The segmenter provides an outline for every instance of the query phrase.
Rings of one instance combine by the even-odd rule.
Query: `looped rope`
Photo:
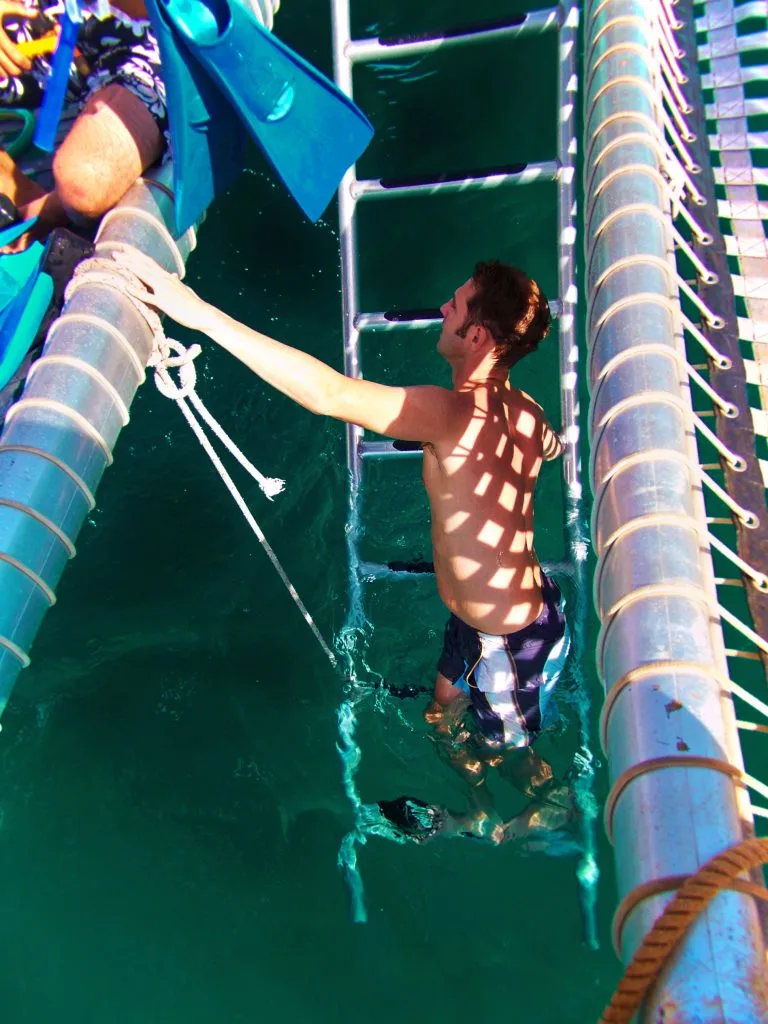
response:
[[[143,296],[151,300],[140,281],[126,268],[110,259],[96,256],[80,263],[65,292],[67,302],[77,289],[86,284],[104,284],[124,295],[145,320],[153,336],[153,349],[147,365],[153,368],[155,383],[161,394],[175,402],[241,511],[331,664],[335,667],[337,660],[288,577],[234,482],[218,456],[194,413],[199,416],[258,484],[270,501],[285,488],[283,479],[264,477],[240,450],[205,406],[195,390],[197,376],[194,361],[203,349],[196,344],[187,349],[182,343],[165,336],[159,316],[142,301]],[[169,373],[172,368],[178,371],[179,383],[175,382]]]
[[[155,345],[147,365],[155,370],[154,379],[157,388],[164,397],[177,401],[183,398],[189,398],[196,388],[197,376],[194,361],[203,351],[199,343],[186,348],[176,340],[164,337],[155,339]],[[180,385],[176,384],[168,373],[162,374],[161,369],[178,369]],[[172,351],[178,354],[172,357]]]
[[[629,964],[609,1005],[601,1016],[599,1024],[629,1024],[647,994],[660,975],[670,957],[693,921],[707,908],[718,892],[734,887],[738,875],[768,862],[768,838],[752,838],[740,842],[710,859],[693,875],[685,878],[675,896],[656,920]],[[764,898],[764,891],[750,893]]]

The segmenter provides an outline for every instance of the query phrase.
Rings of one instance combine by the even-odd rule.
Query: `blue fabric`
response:
[[[41,243],[33,242],[23,253],[0,255],[0,389],[5,386],[18,368],[34,340],[53,295],[53,281],[48,275],[39,272],[45,249]]]

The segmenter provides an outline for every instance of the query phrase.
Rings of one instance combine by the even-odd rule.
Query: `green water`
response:
[[[177,412],[149,383],[141,391],[71,565],[3,721],[0,868],[5,883],[0,927],[2,1024],[207,1024],[278,1019],[285,1022],[446,1021],[592,1022],[598,1017],[619,976],[608,933],[614,898],[610,853],[601,839],[597,953],[584,945],[574,862],[455,842],[403,848],[374,838],[358,852],[370,918],[366,926],[349,923],[349,895],[334,862],[352,816],[341,785],[335,718],[341,685]],[[551,158],[555,153],[556,41],[550,37],[423,59],[412,71],[413,81],[367,69],[356,78],[357,97],[376,125],[378,138],[360,165],[363,176]],[[286,477],[288,489],[272,504],[238,475],[259,521],[325,635],[337,633],[346,615],[344,440],[342,426],[317,419],[268,389],[225,354],[206,343],[199,383],[200,395],[265,474]],[[335,209],[318,226],[307,224],[254,156],[252,171],[212,208],[189,266],[189,282],[230,313],[340,367],[341,349]],[[360,218],[362,307],[436,306],[470,273],[475,259],[496,256],[521,264],[556,295],[555,197],[552,185],[369,207]],[[407,792],[460,805],[462,792],[437,761],[424,735],[419,700],[361,709],[359,786],[365,801]],[[370,588],[367,609],[375,630],[368,661],[393,683],[431,682],[445,615],[429,580]],[[373,466],[366,479],[366,557],[429,557],[426,506],[415,463]],[[434,352],[435,334],[402,334],[366,340],[365,374],[398,384],[448,379]],[[354,6],[356,34],[423,29],[468,18],[462,4],[400,0],[379,9],[369,0]],[[330,29],[325,0],[285,0],[277,25],[284,39],[329,71]],[[560,469],[547,465],[538,492],[537,544],[542,559],[561,559],[565,552]],[[555,336],[515,377],[559,418]],[[565,766],[576,747],[572,710],[570,728],[543,752]],[[470,16],[484,19],[524,8],[506,0],[476,0]],[[515,809],[513,792],[496,787],[501,806]],[[591,657],[585,667],[595,698],[599,692]]]

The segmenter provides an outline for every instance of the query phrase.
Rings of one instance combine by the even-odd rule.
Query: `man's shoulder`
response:
[[[509,393],[512,401],[515,401],[522,405],[530,407],[532,411],[537,410],[543,414],[543,410],[540,404],[530,395],[521,389],[510,384]]]
[[[509,406],[519,413],[525,413],[531,416],[538,422],[542,422],[546,421],[546,415],[541,405],[532,398],[529,394],[518,388],[510,386],[507,399]]]

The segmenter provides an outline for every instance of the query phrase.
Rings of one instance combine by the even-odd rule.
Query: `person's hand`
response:
[[[168,273],[153,260],[138,251],[117,251],[112,254],[116,263],[129,271],[142,282],[144,288],[130,288],[131,293],[147,304],[166,314],[180,325],[195,329],[203,329],[204,314],[212,308],[190,288],[182,283],[177,275]]]
[[[16,77],[30,70],[32,66],[32,62],[11,40],[5,30],[3,23],[6,18],[23,19],[29,19],[35,17],[37,12],[14,0],[0,0],[0,74],[5,77]]]

